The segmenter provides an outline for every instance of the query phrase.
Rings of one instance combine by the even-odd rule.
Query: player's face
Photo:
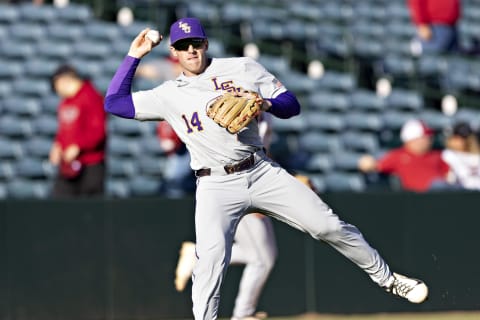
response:
[[[178,58],[179,63],[182,68],[183,73],[187,76],[195,76],[203,73],[207,65],[207,61],[206,52],[208,48],[208,41],[203,39],[186,39],[178,42],[173,46],[170,47],[171,52],[172,56]]]

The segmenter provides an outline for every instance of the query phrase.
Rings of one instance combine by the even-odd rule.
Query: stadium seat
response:
[[[433,110],[423,110],[423,111],[419,113],[418,118],[422,120],[430,127],[435,130],[440,131],[441,131],[451,126],[452,122],[452,117],[446,115],[441,112]]]
[[[9,28],[9,35],[11,39],[14,39],[19,41],[32,42],[42,41],[42,39],[46,37],[46,32],[45,28],[41,25],[37,23],[19,22],[12,24]]]
[[[220,18],[220,13],[221,7],[218,6],[212,3],[201,1],[199,2],[190,2],[186,3],[186,9],[188,14],[186,15],[196,17],[204,23],[208,25],[218,23]]]
[[[267,69],[279,79],[285,87],[289,90],[293,92],[298,96],[304,95],[305,94],[309,94],[318,88],[317,80],[313,79],[309,77],[305,74],[293,70],[289,68],[286,73],[276,73],[278,72],[273,70]]]
[[[274,74],[278,76],[287,74],[290,70],[289,62],[286,57],[269,55],[267,54],[263,54],[258,58],[258,62],[264,66],[267,70]]]
[[[19,95],[13,96],[3,99],[3,107],[6,113],[22,117],[33,117],[39,114],[41,110],[40,104],[38,100],[33,98],[29,98]],[[16,93],[23,93],[19,89]],[[16,88],[16,86],[13,87]]]
[[[109,131],[119,136],[139,136],[143,133],[142,129],[140,121],[133,121],[130,119],[125,119],[118,117],[109,117]]]
[[[417,91],[400,89],[394,89],[387,98],[387,106],[394,109],[401,110],[420,111],[423,107],[423,99],[421,95]]]
[[[60,102],[60,98],[55,94],[54,94],[52,90],[52,93],[43,97],[39,100],[41,105],[42,112],[46,113],[55,114],[57,113],[57,110]]]
[[[32,97],[36,98],[40,97],[45,96],[51,93],[51,86],[49,81],[44,79],[39,79],[23,77],[18,79],[13,82],[13,89],[16,95],[22,95],[26,97]]]
[[[6,4],[0,4],[0,24],[10,24],[15,22],[18,21],[20,14],[17,6],[14,6]]]
[[[322,37],[318,39],[317,44],[316,42],[318,53],[316,55],[336,58],[345,59],[349,58],[352,53],[351,47],[349,45],[345,40],[344,35],[340,34],[341,35],[327,35]],[[321,33],[324,30],[319,28]],[[347,85],[350,87],[350,84]]]
[[[0,159],[2,159],[2,162],[9,159],[11,160],[14,159],[19,159],[23,156],[24,152],[24,151],[20,143],[3,137],[0,137]]]
[[[35,136],[24,143],[25,153],[30,156],[40,159],[47,160],[49,156],[50,151],[54,141],[50,138],[39,136]]]
[[[9,115],[5,115],[0,118],[0,135],[2,135],[14,138],[27,138],[31,136],[33,132],[33,129],[30,121],[21,118],[17,116]]]
[[[138,167],[136,159],[127,158],[127,159],[124,158],[108,157],[107,162],[107,172],[109,177],[118,178],[122,177],[123,178],[127,177],[131,177],[138,174]]]
[[[14,161],[7,161],[2,159],[2,161],[0,163],[0,181],[7,181],[15,178]]]
[[[133,138],[120,137],[114,135],[108,139],[107,148],[108,152],[113,156],[122,157],[134,157],[138,155],[140,151],[140,147],[137,139]]]
[[[338,132],[342,131],[345,127],[345,120],[343,114],[334,113],[330,112],[310,112],[305,116],[306,120],[309,130],[316,130],[328,132]]]
[[[106,184],[106,194],[111,197],[118,198],[125,198],[129,196],[130,196],[130,192],[129,185],[126,179],[107,179]]]
[[[336,152],[332,157],[332,161],[334,165],[335,170],[339,171],[348,172],[358,172],[358,162],[363,153],[354,152],[340,151],[341,152]]]
[[[372,153],[376,151],[379,147],[378,137],[377,139],[377,133],[348,131],[342,134],[340,139],[344,147],[348,150],[361,152],[368,153]]]
[[[385,52],[383,39],[376,39],[370,38],[363,36],[358,36],[353,39],[352,48],[353,54],[358,57],[368,59],[375,60],[373,59],[378,59],[383,56]]]
[[[70,43],[84,37],[85,31],[81,25],[73,25],[67,24],[61,21],[57,21],[48,25],[46,30],[47,30],[48,39],[56,41],[60,41],[63,43]]]
[[[215,38],[209,38],[209,42],[208,51],[209,56],[214,57],[220,58],[226,56],[226,51],[223,43],[219,40]]]
[[[383,126],[382,118],[379,113],[375,112],[363,112],[354,111],[348,112],[345,116],[345,123],[347,128],[358,131],[363,131],[378,132]]]
[[[383,21],[374,20],[370,17],[367,19],[360,19],[353,21],[352,25],[350,26],[352,34],[354,38],[358,37],[362,37],[372,39],[384,39],[385,35],[385,27]],[[380,12],[384,12],[382,7],[372,11],[372,7],[369,6],[369,11],[373,14],[377,14]]]
[[[153,135],[146,135],[142,138],[140,143],[141,145],[142,154],[150,154],[151,156],[155,156],[160,157],[165,156],[165,151],[161,148],[159,138],[155,135],[151,134]]]
[[[39,159],[30,157],[23,158],[15,164],[15,172],[17,176],[29,179],[45,179],[49,177],[53,176],[54,172],[52,165],[50,165],[46,159]]]
[[[279,132],[285,133],[288,132],[299,132],[303,131],[306,127],[306,120],[302,114],[298,115],[298,116],[291,118],[287,120],[274,117],[272,120],[272,127],[274,131]]]
[[[326,190],[333,192],[343,191],[360,192],[365,190],[366,186],[364,179],[362,175],[357,173],[351,173],[333,172],[325,175],[325,180]]]
[[[417,118],[418,116],[416,113],[403,111],[395,111],[389,110],[391,111],[386,111],[382,114],[383,122],[386,128],[389,129],[396,130],[400,130],[400,129],[406,121],[410,119]]]
[[[22,199],[44,199],[48,197],[50,192],[50,186],[48,182],[44,181],[33,181],[26,179],[17,179],[10,181],[6,184],[7,190],[9,197],[13,198]]]
[[[144,175],[157,177],[161,177],[163,175],[165,164],[165,159],[156,157],[152,157],[144,155],[139,159],[138,160],[139,172]]]
[[[54,7],[49,5],[43,5],[41,6],[32,4],[24,3],[19,8],[20,17],[22,21],[36,22],[46,24],[52,21],[56,21],[56,11]]]
[[[325,90],[334,90],[344,92],[349,92],[356,88],[356,81],[352,73],[343,72],[327,71],[318,81],[318,87]]]
[[[147,28],[156,29],[153,23],[152,23],[145,21],[134,21],[134,22],[126,26],[119,25],[118,28],[121,34],[121,40],[128,40],[131,42],[143,29]],[[118,40],[120,39],[115,39]]]
[[[334,163],[332,158],[330,154],[329,153],[325,153],[319,152],[321,153],[314,153],[307,161],[305,168],[307,170],[310,172],[327,172],[331,170],[334,166]]]
[[[68,6],[62,7],[56,9],[56,15],[58,20],[69,23],[74,24],[86,24],[92,19],[93,15],[92,11],[88,5],[70,3]]]
[[[62,39],[58,40],[46,39],[36,44],[35,51],[39,57],[44,58],[42,61],[47,63],[49,68],[53,64],[60,65],[60,61],[65,60],[71,56],[73,51],[72,44],[68,42],[61,42],[63,41],[67,41]],[[30,60],[29,62],[39,63],[36,60]]]
[[[19,62],[14,62],[0,61],[0,79],[9,79],[17,77],[22,75],[24,70],[24,64]]]
[[[131,192],[133,196],[150,196],[157,195],[159,192],[161,184],[161,180],[157,178],[148,176],[138,176],[138,175],[129,180],[129,184]]]
[[[0,43],[0,53],[3,61],[22,61],[29,58],[34,55],[35,51],[32,43],[23,42],[18,40],[8,39]]]
[[[90,60],[101,60],[110,55],[110,46],[108,42],[89,39],[87,40],[83,39],[77,42],[73,46],[73,53],[76,58]]]
[[[89,59],[91,58],[71,58],[67,63],[72,65],[72,66],[78,70],[81,75],[81,76],[86,77],[91,79],[95,79],[97,77],[101,76],[101,74],[102,66],[100,61],[93,61]]]
[[[300,148],[306,151],[314,153],[322,152],[324,153],[333,152],[337,151],[341,149],[341,142],[339,136],[336,134],[329,134],[318,132],[311,131],[301,134],[299,138],[299,142]]]
[[[7,80],[0,80],[0,99],[3,97],[7,97],[11,92],[11,81]],[[1,101],[0,103],[0,109],[1,107]]]
[[[300,1],[287,2],[288,8],[288,12],[292,14],[292,16],[300,18],[304,20],[315,21],[321,22],[324,16],[324,12],[319,4],[307,3]]]
[[[403,57],[399,55],[387,55],[383,61],[383,73],[389,75],[390,75],[394,78],[410,78],[414,76],[416,69],[413,59],[407,57]]]
[[[347,111],[350,107],[350,101],[348,97],[344,94],[326,91],[321,91],[319,90],[309,95],[308,99],[308,103],[311,108],[313,108],[324,111],[330,111],[343,112]]]
[[[42,59],[34,59],[27,61],[25,65],[24,64],[25,73],[28,77],[33,78],[42,78],[49,81],[51,77],[55,71],[58,66],[57,62],[50,59],[46,60]]]
[[[93,82],[96,89],[97,89],[104,97],[110,84],[112,79],[113,75],[111,76],[100,76],[93,79]]]
[[[84,26],[85,34],[90,40],[96,40],[97,43],[103,42],[103,44],[107,44],[113,42],[121,36],[121,31],[119,27],[115,24],[110,23],[106,22],[95,21],[91,21]]]
[[[249,21],[254,15],[254,7],[243,4],[232,2],[228,2],[222,6],[222,10],[221,15],[225,23],[229,24],[242,22],[243,21]]]
[[[47,114],[43,114],[39,116],[34,118],[31,123],[33,127],[33,131],[35,135],[42,136],[49,138],[53,140],[53,139],[57,132],[58,124],[56,118],[56,117]]]

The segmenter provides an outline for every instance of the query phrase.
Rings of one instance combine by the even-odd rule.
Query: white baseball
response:
[[[160,33],[156,30],[151,30],[147,32],[146,37],[151,40],[153,44],[157,44],[160,40]]]

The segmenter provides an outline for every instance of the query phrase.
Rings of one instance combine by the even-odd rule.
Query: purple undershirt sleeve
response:
[[[279,118],[286,119],[294,116],[300,114],[300,105],[295,95],[291,91],[286,91],[277,96],[276,98],[268,99],[272,104],[271,108],[266,112],[269,112],[275,116]]]
[[[141,60],[130,56],[126,56],[113,77],[110,83],[106,94],[104,106],[105,111],[120,117],[132,119],[135,117],[135,110],[131,93],[131,88],[136,69],[140,61]]]

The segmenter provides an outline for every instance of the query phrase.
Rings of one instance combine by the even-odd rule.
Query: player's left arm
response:
[[[300,113],[300,105],[294,93],[287,90],[279,80],[256,61],[250,58],[245,58],[245,76],[254,83],[256,88],[258,88],[258,92],[264,100],[264,104],[261,108],[279,118],[287,119]]]

